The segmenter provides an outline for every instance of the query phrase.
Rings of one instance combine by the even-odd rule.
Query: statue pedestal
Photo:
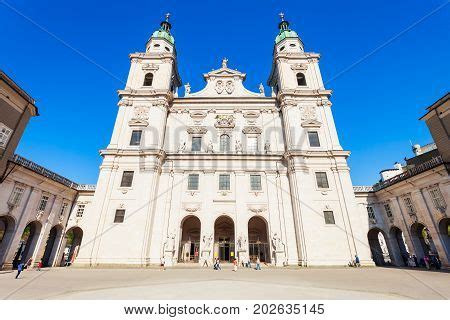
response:
[[[200,261],[198,262],[201,263],[203,265],[205,260],[209,262],[208,263],[210,266],[212,263],[211,257],[210,254],[210,250],[202,250],[201,257]]]
[[[240,263],[242,263],[242,261],[246,261],[248,257],[247,250],[243,249],[238,249],[238,255],[237,257]]]
[[[275,266],[280,267],[284,266],[285,257],[285,253],[283,249],[282,251],[275,251]]]
[[[174,264],[174,251],[167,251],[167,249],[164,253],[164,256],[165,266],[173,266]]]

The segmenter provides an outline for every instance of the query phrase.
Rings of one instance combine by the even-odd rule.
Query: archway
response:
[[[234,222],[230,217],[226,216],[221,216],[215,221],[214,230],[214,257],[218,258],[222,261],[232,262],[235,257],[235,239]]]
[[[5,258],[6,253],[13,238],[14,237],[15,221],[12,217],[8,216],[0,216],[0,270],[2,266]]]
[[[398,227],[394,226],[391,229],[389,234],[394,246],[395,246],[393,249],[396,260],[399,266],[401,261],[403,266],[407,266],[408,264],[409,256],[409,252],[404,236],[403,232]]]
[[[384,233],[379,228],[375,228],[368,231],[368,238],[373,260],[377,266],[383,266],[391,264],[391,260],[390,256],[389,251]]]
[[[70,266],[75,260],[78,254],[82,241],[83,236],[83,232],[81,228],[77,227],[71,227],[65,234],[65,244],[63,253],[62,264],[65,266]]]
[[[196,263],[199,261],[200,241],[201,227],[201,223],[198,217],[194,216],[187,216],[181,224],[181,234],[179,250],[178,259],[179,262],[186,262],[184,263],[192,262]]]
[[[439,223],[439,231],[441,238],[442,244],[447,255],[447,257],[450,257],[450,218],[443,218]]]
[[[259,257],[261,262],[270,263],[270,246],[268,236],[267,227],[267,223],[263,218],[255,216],[250,219],[248,223],[249,252],[249,257],[252,261],[256,261],[257,257]]]
[[[13,261],[13,268],[17,268],[18,264],[22,262],[22,263],[26,263],[32,257],[37,244],[42,227],[41,223],[37,221],[31,222],[25,227],[21,237],[21,239]]]
[[[60,238],[61,238],[63,229],[60,225],[56,225],[51,228],[47,241],[42,261],[44,267],[51,267],[56,256],[58,249],[58,245]]]
[[[412,240],[416,249],[417,259],[422,260],[425,255],[436,254],[436,249],[433,240],[429,231],[427,227],[421,223],[415,222],[411,227],[411,232]],[[421,260],[421,264],[424,265],[424,264]]]

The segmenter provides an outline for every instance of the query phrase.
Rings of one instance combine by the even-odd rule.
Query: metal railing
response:
[[[380,190],[390,186],[396,183],[407,179],[421,173],[434,168],[444,163],[444,162],[441,156],[433,158],[430,160],[412,168],[398,175],[384,181],[378,183],[373,186],[374,191]]]
[[[373,192],[374,190],[373,191],[373,186],[353,186],[354,193],[355,192]]]
[[[77,188],[78,191],[95,191],[96,187],[96,185],[90,184],[79,184]]]
[[[16,154],[12,159],[13,162],[41,175],[42,175],[52,180],[62,184],[68,187],[76,190],[79,186],[78,184],[66,178],[47,169],[37,164],[32,161],[20,156]]]

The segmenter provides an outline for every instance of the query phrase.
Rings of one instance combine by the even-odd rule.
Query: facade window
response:
[[[375,218],[375,214],[374,210],[372,206],[367,206],[368,217],[371,219],[375,219],[373,220],[377,219]]]
[[[79,204],[77,208],[76,217],[78,218],[82,218],[83,214],[84,214],[85,206],[84,204]]]
[[[14,188],[12,193],[8,201],[9,204],[14,206],[18,206],[20,204],[25,188],[21,186],[17,186],[17,184]]]
[[[390,205],[387,202],[385,205],[384,203],[384,207],[387,217],[389,218],[393,216]]]
[[[142,130],[133,130],[132,133],[130,143],[131,146],[139,146],[141,142],[142,132]]]
[[[152,73],[148,73],[145,75],[144,82],[143,86],[152,86],[153,79],[153,75]]]
[[[258,137],[247,137],[247,151],[250,152],[257,152],[259,151],[258,144]]]
[[[42,196],[38,206],[38,211],[44,211],[47,205],[49,198],[50,197],[43,195],[45,196]]]
[[[132,185],[134,173],[134,171],[124,171],[122,177],[121,183],[120,186],[123,187],[131,187]]]
[[[324,215],[325,223],[328,224],[335,224],[334,214],[333,211],[324,211]]]
[[[219,190],[230,190],[230,175],[226,174],[220,174],[219,177]]]
[[[115,212],[114,223],[123,223],[124,221],[125,214],[125,210],[123,209],[117,209]]]
[[[192,137],[192,141],[191,150],[192,151],[196,152],[201,151],[201,147],[202,139],[201,137]]]
[[[308,134],[308,138],[310,147],[320,147],[320,145],[319,136],[317,131],[309,131]]]
[[[258,191],[262,190],[261,180],[261,176],[259,175],[250,175],[250,182],[251,190],[254,191]]]
[[[416,212],[415,209],[414,205],[412,201],[411,197],[406,197],[402,200],[404,200],[404,203],[407,210],[408,214],[412,214]]]
[[[4,124],[0,122],[0,148],[5,149],[8,142],[10,138],[13,131],[8,127]]]
[[[68,205],[67,203],[63,203],[60,210],[60,216],[64,216],[66,212]]]
[[[220,137],[220,152],[230,152],[230,139],[229,135],[226,134],[222,134]]]
[[[305,75],[303,73],[299,72],[299,74],[298,72],[296,76],[297,78],[297,82],[298,86],[305,86],[307,85]]]
[[[327,181],[327,176],[326,172],[317,172],[315,173],[316,177],[317,187],[320,188],[328,189],[329,188],[328,179]]]
[[[434,188],[429,189],[429,191],[433,204],[435,208],[440,210],[441,209],[446,208],[446,203],[439,188],[438,187],[434,187]]]
[[[188,179],[188,190],[198,190],[199,188],[199,174],[189,174]]]

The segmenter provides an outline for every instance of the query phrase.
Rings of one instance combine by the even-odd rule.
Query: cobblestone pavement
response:
[[[197,268],[177,268],[164,271],[157,269],[93,269],[53,268],[40,271],[25,271],[18,280],[14,279],[16,272],[0,271],[0,299],[7,299],[450,299],[450,273],[421,270],[384,268],[319,268],[297,269],[264,269],[260,271],[248,269],[240,269],[234,273],[230,268],[220,271]]]

